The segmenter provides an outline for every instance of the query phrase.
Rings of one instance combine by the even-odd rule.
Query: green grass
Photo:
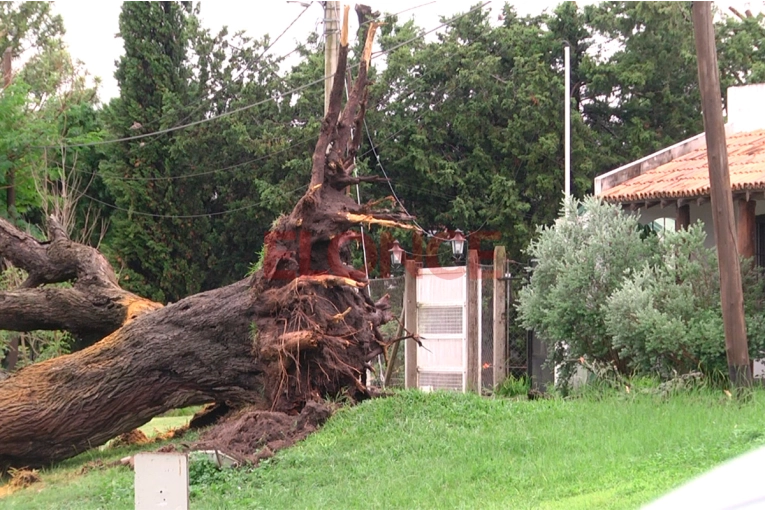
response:
[[[151,438],[167,430],[178,428],[187,424],[190,420],[191,416],[164,416],[155,418],[145,425],[139,428],[147,437]]]
[[[560,509],[595,508],[635,508],[722,461],[765,443],[765,392],[757,391],[748,403],[732,402],[720,392],[702,390],[665,399],[645,394],[609,394],[589,398],[532,401],[482,398],[469,395],[407,392],[339,411],[320,432],[255,469],[222,470],[194,467],[192,471],[191,504],[194,509],[314,508],[531,508]],[[81,456],[43,474],[43,483],[0,500],[0,508],[128,509],[133,507],[132,472],[124,468],[94,471],[80,477],[73,474],[86,460]]]

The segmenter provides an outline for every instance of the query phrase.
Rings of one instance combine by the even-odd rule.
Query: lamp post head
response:
[[[394,240],[392,248],[389,251],[391,259],[391,263],[394,267],[402,264],[404,254],[404,250],[400,246],[398,241]]]
[[[460,229],[456,229],[450,241],[451,242],[453,255],[456,259],[461,259],[465,253],[465,249],[466,239]]]

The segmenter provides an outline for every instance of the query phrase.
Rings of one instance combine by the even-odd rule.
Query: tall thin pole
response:
[[[722,113],[722,105],[711,3],[707,2],[693,2],[692,11],[704,126],[705,130],[713,223],[717,248],[721,287],[721,301],[729,375],[733,386],[752,386],[752,373],[749,360],[743,302],[742,282],[735,234],[736,229],[728,165],[726,138]]]
[[[6,174],[6,198],[7,216],[11,223],[15,224],[16,212],[16,208],[15,169],[12,162]],[[2,72],[3,70],[3,88],[7,88],[11,84],[12,78],[12,51],[9,46],[3,53]]]
[[[12,161],[6,173],[6,196],[7,216],[11,223],[15,225],[16,214],[15,201],[16,203],[15,175],[15,169]],[[9,371],[13,371],[18,361],[20,338],[19,334],[14,334],[11,338],[9,345],[8,353],[6,357],[6,367]],[[12,83],[12,49],[9,47],[4,50],[2,61],[3,89],[7,88]],[[6,261],[0,258],[0,269],[4,269],[10,264]]]
[[[507,262],[506,250],[504,246],[495,246],[494,252],[493,311],[493,384],[495,388],[502,384],[507,376],[507,305],[508,301],[507,290],[507,274],[506,270]]]
[[[337,62],[339,47],[339,22],[338,15],[340,6],[338,1],[324,1],[324,8],[325,46],[325,85],[324,108],[324,115],[326,116],[329,106],[329,99],[332,86],[332,78],[337,69]]]
[[[571,123],[570,114],[571,101],[570,72],[570,48],[567,43],[564,48],[564,59],[565,77],[564,81],[565,93],[564,115],[565,149],[565,197],[568,198],[571,194],[571,136],[570,127]]]

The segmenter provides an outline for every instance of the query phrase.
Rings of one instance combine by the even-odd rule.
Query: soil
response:
[[[146,444],[150,442],[149,438],[139,429],[135,429],[131,431],[121,434],[111,441],[110,446],[113,448],[131,445],[137,445]]]
[[[272,457],[276,451],[290,446],[303,439],[316,430],[331,416],[332,410],[328,405],[310,400],[299,414],[291,415],[281,412],[275,412],[247,409],[236,412],[225,418],[215,426],[202,434],[198,442],[192,445],[192,449],[216,449],[234,458],[241,463],[257,464],[260,460]]]

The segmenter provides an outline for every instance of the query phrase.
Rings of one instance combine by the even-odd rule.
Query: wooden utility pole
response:
[[[15,206],[16,199],[15,184],[15,170],[12,163],[6,174],[6,195],[7,217],[12,224],[15,224],[16,209]],[[3,88],[7,88],[11,84],[12,78],[12,51],[10,47],[7,47],[3,54],[2,70],[3,74]]]
[[[337,69],[337,60],[339,48],[339,22],[338,17],[340,6],[340,1],[324,1],[324,8],[325,46],[325,85],[324,108],[324,116],[328,113],[330,92],[332,87],[333,76]]]
[[[718,254],[721,288],[721,300],[729,374],[732,384],[737,387],[752,385],[752,375],[749,359],[743,303],[742,284],[736,238],[736,229],[727,157],[727,146],[722,114],[722,106],[711,2],[693,2],[692,11],[706,142],[713,223]]]
[[[504,246],[496,246],[494,250],[493,315],[493,384],[496,389],[507,377],[507,291],[506,269],[507,261],[506,250]]]

